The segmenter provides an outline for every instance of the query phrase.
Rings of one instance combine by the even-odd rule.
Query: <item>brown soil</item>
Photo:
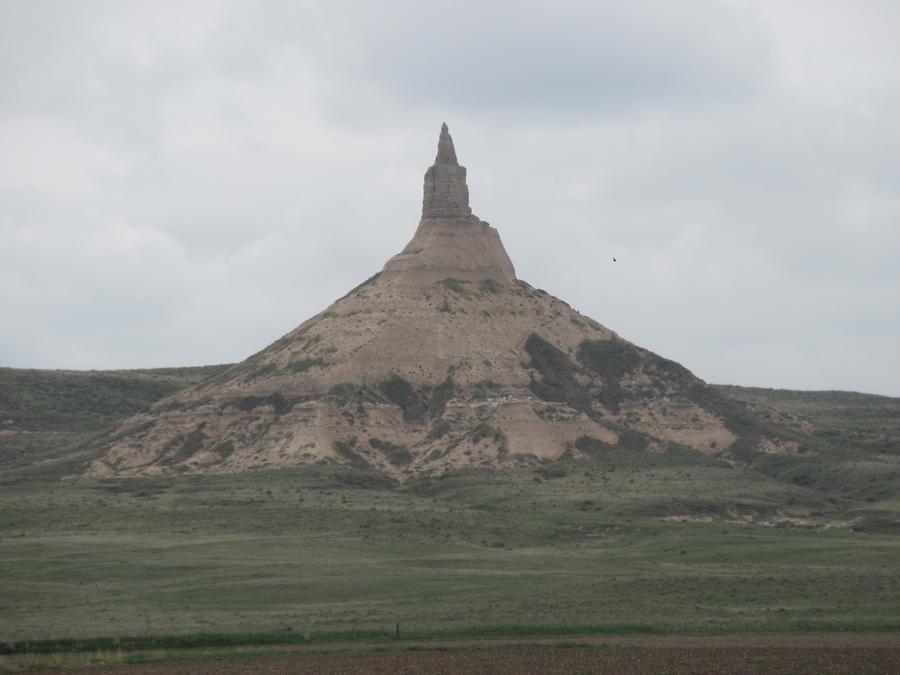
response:
[[[366,673],[515,673],[519,674],[558,673],[733,673],[900,673],[900,638],[892,635],[861,636],[819,635],[815,636],[756,636],[609,638],[579,639],[576,646],[563,648],[550,646],[501,646],[479,649],[428,650],[392,653],[309,653],[242,660],[146,664],[141,666],[79,668],[70,672],[90,674],[101,673],[130,675],[234,673],[238,674],[335,673],[359,674]]]

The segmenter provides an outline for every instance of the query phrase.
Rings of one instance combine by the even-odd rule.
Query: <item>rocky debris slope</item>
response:
[[[265,349],[232,368],[133,417],[103,439],[89,472],[98,475],[132,475],[183,472],[231,472],[332,462],[377,470],[400,478],[468,466],[497,466],[598,453],[617,445],[658,452],[684,448],[738,459],[764,441],[739,408],[679,365],[636,346],[547,293],[518,279],[496,230],[470,213],[465,168],[459,165],[451,136],[443,125],[435,163],[425,174],[422,218],[411,242],[383,270]]]

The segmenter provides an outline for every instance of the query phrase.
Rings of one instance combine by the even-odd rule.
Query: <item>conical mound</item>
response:
[[[100,443],[99,454],[88,471],[98,475],[129,475],[183,472],[232,472],[330,462],[377,470],[400,478],[469,466],[495,466],[599,452],[615,445],[662,451],[687,446],[703,453],[726,453],[737,437],[727,426],[730,409],[711,389],[680,366],[633,345],[556,298],[517,279],[497,231],[470,212],[465,168],[459,165],[447,125],[442,126],[436,159],[425,175],[422,219],[411,242],[374,276],[270,346],[227,371],[132,418]]]

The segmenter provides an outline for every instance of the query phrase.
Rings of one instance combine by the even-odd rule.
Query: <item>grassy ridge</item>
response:
[[[828,391],[795,391],[719,385],[715,389],[736,400],[760,407],[797,415],[811,422],[814,427],[813,432],[817,438],[833,445],[874,453],[900,455],[900,398],[850,392]]]
[[[24,480],[46,480],[60,477],[76,471],[85,454],[80,446],[93,437],[110,429],[121,420],[145,409],[160,399],[223,371],[229,366],[203,366],[205,367],[110,371],[73,371],[0,368],[0,484],[18,483]]]
[[[180,389],[217,374],[228,366],[205,366],[203,367],[115,371],[89,371],[35,370],[0,368],[0,429],[23,431],[66,431],[70,432],[97,431],[105,428],[122,418],[145,409],[154,402]]]
[[[817,492],[841,509],[847,517],[857,519],[854,526],[859,530],[900,532],[900,398],[836,391],[809,392],[728,386],[715,386],[718,391],[745,405],[767,424],[776,425],[785,437],[794,437],[800,449],[797,454],[760,456],[754,463],[755,469],[782,482],[806,487]]]

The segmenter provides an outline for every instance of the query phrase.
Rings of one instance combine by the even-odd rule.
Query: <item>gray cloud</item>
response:
[[[231,361],[258,350],[372,273],[410,238],[418,218],[422,173],[433,157],[437,127],[446,118],[469,176],[474,210],[499,228],[521,277],[556,294],[633,341],[682,362],[706,380],[799,388],[846,388],[900,395],[896,343],[900,333],[900,147],[897,31],[900,13],[893,4],[712,2],[562,3],[374,3],[104,2],[58,2],[0,3],[0,299],[6,330],[0,332],[0,364],[39,367],[134,367]]]
[[[332,3],[329,19],[342,28],[343,44],[354,44],[356,48],[332,50],[330,55],[359,79],[378,82],[394,94],[420,105],[423,100],[455,110],[469,110],[476,106],[536,108],[563,119],[580,108],[582,113],[676,100],[691,101],[742,96],[762,86],[768,65],[768,40],[760,22],[751,13],[729,5],[688,1],[675,4],[655,2],[459,2],[441,12],[441,5],[410,1],[371,6],[361,10],[359,3]]]

